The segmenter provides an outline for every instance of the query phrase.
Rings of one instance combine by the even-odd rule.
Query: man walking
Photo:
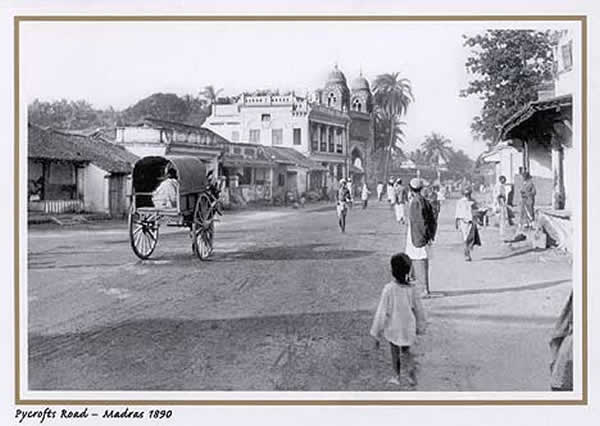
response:
[[[339,227],[341,232],[344,233],[346,225],[346,218],[348,210],[348,205],[351,201],[351,196],[345,179],[341,179],[340,181],[338,190],[336,196],[336,207]]]
[[[408,225],[406,239],[406,254],[412,259],[413,275],[418,285],[426,296],[430,295],[429,280],[429,269],[430,247],[435,237],[437,225],[432,207],[428,201],[422,196],[421,191],[424,186],[420,178],[414,178],[409,183],[409,187],[411,194],[411,198],[408,205]]]
[[[470,262],[472,260],[471,253],[474,247],[481,245],[478,229],[474,219],[473,212],[477,207],[475,202],[472,197],[472,192],[470,188],[468,188],[463,191],[463,197],[456,203],[455,224],[456,228],[461,232],[464,244],[464,254],[465,260]]]
[[[376,189],[377,193],[378,202],[380,202],[382,201],[384,185],[383,186],[383,182],[379,181],[378,181]]]
[[[394,185],[394,210],[396,221],[401,224],[404,225],[406,221],[405,216],[405,205],[408,200],[406,189],[402,183],[402,179],[397,179]]]

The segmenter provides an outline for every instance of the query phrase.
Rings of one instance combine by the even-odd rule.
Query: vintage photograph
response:
[[[294,391],[294,399],[345,392],[354,399],[369,394],[401,399],[414,394],[495,392],[497,399],[514,399],[514,393],[537,394],[537,399],[582,398],[582,165],[582,19],[491,20],[329,19],[190,19],[82,20],[24,20],[18,23],[22,239],[20,290],[20,385],[23,393],[85,395],[91,392],[186,392],[208,400],[213,392],[274,394]]]

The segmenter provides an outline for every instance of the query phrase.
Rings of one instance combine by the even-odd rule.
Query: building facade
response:
[[[336,67],[329,75],[323,88],[308,96],[302,97],[292,93],[280,95],[240,96],[237,103],[224,105],[213,105],[212,113],[203,125],[233,143],[244,144],[255,144],[268,147],[293,149],[312,161],[317,167],[297,167],[294,175],[290,175],[294,190],[298,192],[332,190],[336,189],[340,178],[353,176],[364,180],[369,146],[373,138],[372,98],[368,82],[361,76],[349,88],[343,73]]]
[[[502,125],[502,138],[522,154],[522,169],[529,172],[534,178],[537,188],[536,204],[540,205],[536,212],[538,221],[552,239],[556,241],[559,247],[568,251],[572,250],[572,236],[571,209],[575,207],[579,199],[577,177],[581,170],[579,166],[581,143],[573,135],[573,97],[577,94],[578,74],[581,69],[574,53],[574,36],[568,29],[557,33],[554,42],[555,75],[549,90],[546,88],[538,93],[538,100],[525,106]],[[517,192],[520,182],[518,175],[515,184]]]
[[[123,147],[137,156],[141,157],[154,155],[158,156],[173,155],[191,155],[199,158],[207,164],[207,170],[218,171],[220,157],[222,153],[222,146],[229,141],[206,128],[148,117],[136,123],[123,125],[116,128],[116,137],[114,142],[118,145]]]
[[[51,214],[88,212],[109,214],[113,217],[121,217],[127,214],[128,208],[127,188],[130,175],[137,156],[103,139],[87,135],[70,133],[51,129],[43,129],[30,123],[28,127],[28,211]]]

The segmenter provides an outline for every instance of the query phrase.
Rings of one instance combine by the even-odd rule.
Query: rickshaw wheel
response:
[[[159,233],[159,227],[156,219],[150,220],[136,212],[130,212],[129,217],[129,230],[130,242],[132,249],[136,256],[143,260],[147,259],[151,256],[157,245]]]
[[[214,226],[213,219],[214,214],[211,208],[211,202],[209,198],[206,194],[201,194],[197,201],[192,222],[192,248],[194,253],[202,260],[206,260],[213,253]]]

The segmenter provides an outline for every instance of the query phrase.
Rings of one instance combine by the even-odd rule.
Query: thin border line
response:
[[[20,21],[95,21],[99,22],[114,21],[162,21],[166,22],[181,21],[245,21],[249,22],[258,21],[341,21],[349,22],[370,21],[454,21],[577,21],[582,21],[587,15],[478,15],[474,16],[454,15],[334,15],[241,15],[237,16],[231,15],[153,15],[149,16],[131,15],[92,15],[88,16],[74,15],[29,15],[16,17]]]
[[[20,401],[20,309],[19,301],[20,297],[20,189],[20,128],[19,124],[20,106],[20,42],[19,17],[14,17],[14,41],[15,45],[14,50],[14,120],[15,122],[14,131],[15,144],[14,149],[14,211],[13,215],[14,219],[14,253],[15,263],[14,267],[15,283],[14,294],[15,302],[15,397],[15,401]]]
[[[136,15],[91,15],[87,16],[73,15],[23,15],[14,17],[14,135],[15,139],[14,154],[14,217],[15,229],[14,236],[15,262],[14,266],[15,282],[14,294],[15,312],[15,405],[85,405],[94,406],[115,405],[216,406],[249,405],[276,406],[324,406],[328,405],[345,406],[380,406],[403,405],[426,406],[436,405],[455,406],[476,406],[499,405],[511,406],[556,405],[588,405],[588,386],[587,261],[587,64],[587,15],[478,15],[474,16],[454,15],[312,15],[161,15],[144,16]],[[20,86],[19,66],[20,54],[20,22],[91,22],[190,22],[207,21],[220,22],[231,21],[244,22],[267,21],[271,22],[286,21],[322,22],[331,21],[356,22],[387,22],[410,21],[424,22],[435,21],[578,21],[581,25],[582,49],[582,113],[581,117],[582,127],[582,263],[583,270],[582,281],[582,374],[582,398],[578,400],[67,400],[20,399],[20,310],[19,301],[20,263],[20,198],[19,194],[20,168]]]
[[[587,406],[588,398],[588,295],[587,258],[587,211],[588,207],[587,156],[587,103],[588,89],[587,74],[588,70],[587,57],[588,42],[587,35],[587,16],[582,17],[581,25],[582,55],[581,53],[582,85],[581,115],[582,129],[581,139],[582,149],[582,173],[581,171],[582,185],[582,262],[583,269],[582,278],[582,353],[583,351],[582,370],[583,377],[582,384],[582,400]]]

